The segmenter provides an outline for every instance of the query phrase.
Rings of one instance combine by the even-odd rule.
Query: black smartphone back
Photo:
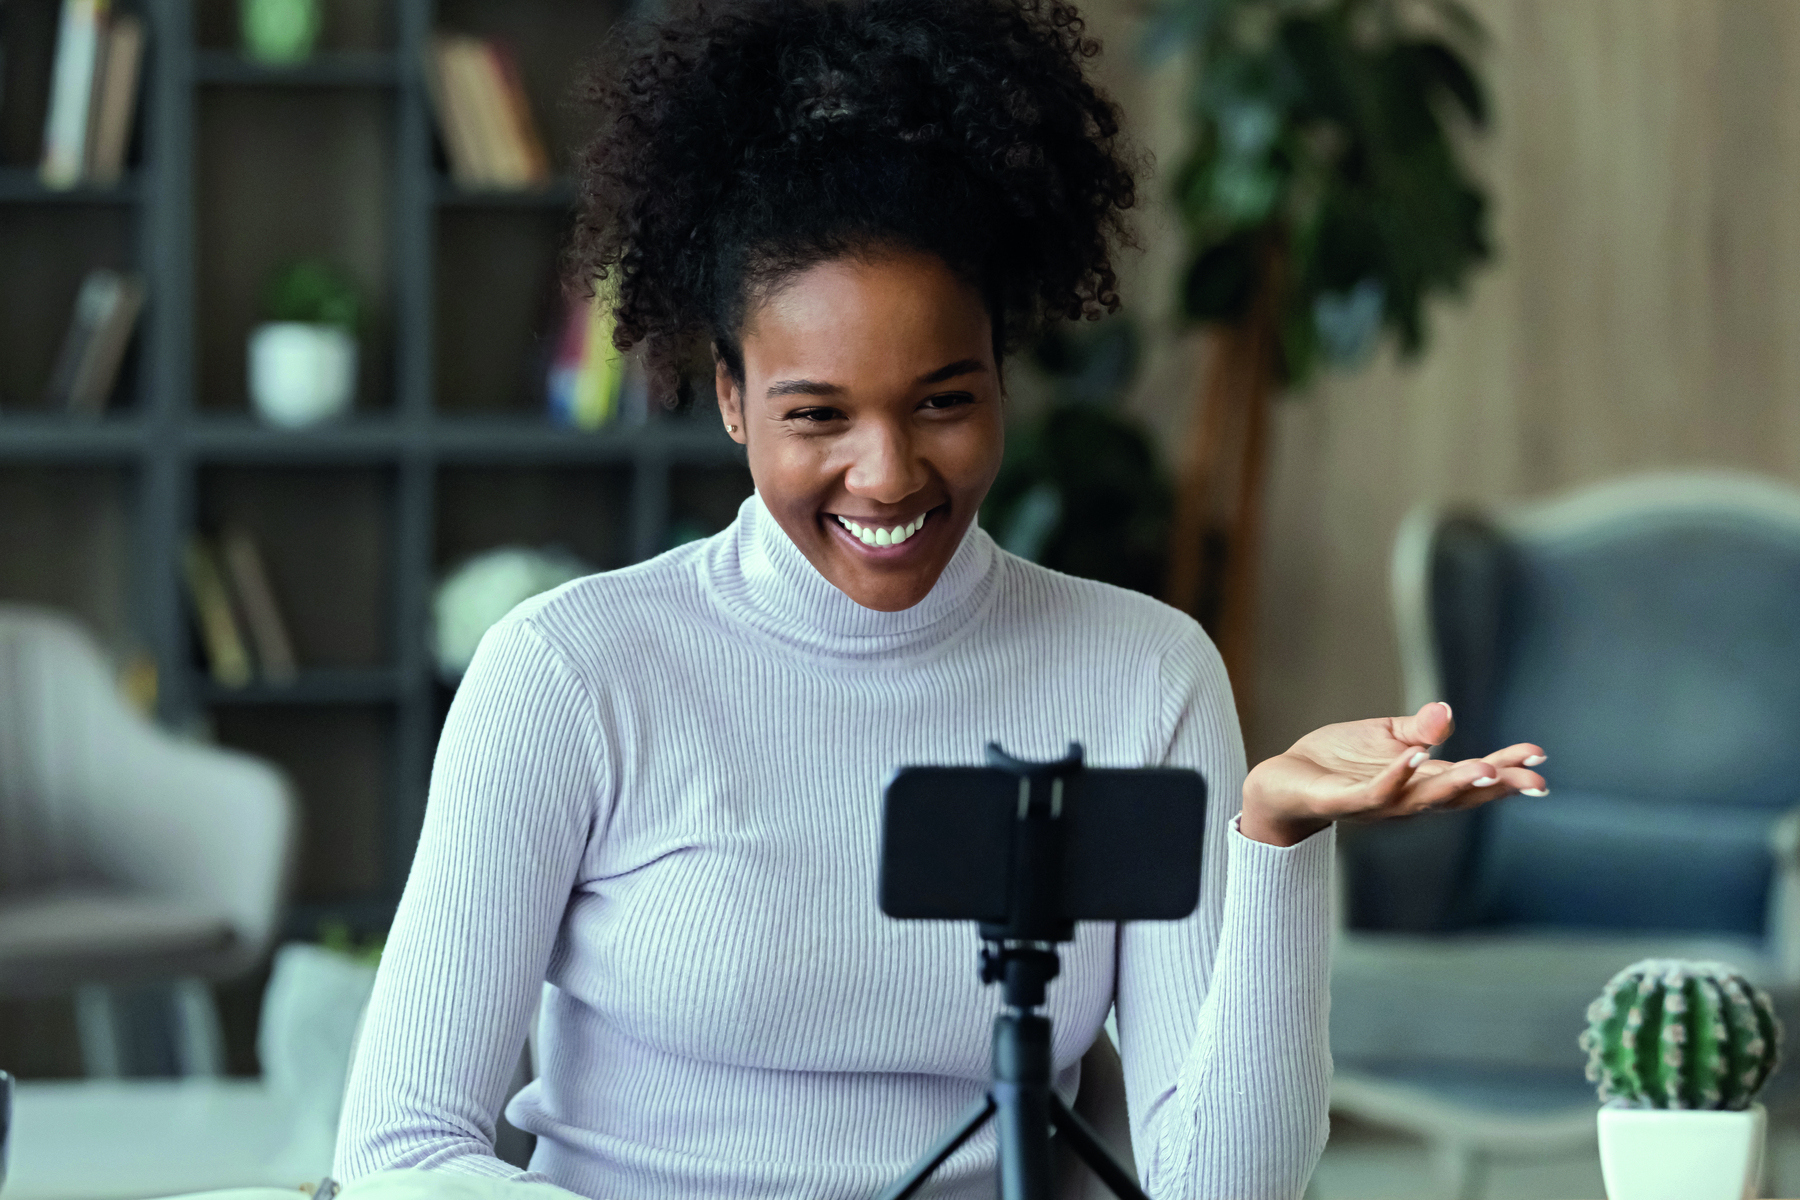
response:
[[[1069,920],[1170,920],[1188,916],[1198,903],[1206,794],[1204,780],[1194,771],[1170,768],[1114,769],[1082,769],[1066,779],[1060,805],[1063,841],[1062,916]],[[886,788],[879,900],[884,913],[897,918],[1004,921],[1009,890],[1012,837],[1020,815],[1021,779],[1011,772],[991,767],[910,767],[899,770]]]

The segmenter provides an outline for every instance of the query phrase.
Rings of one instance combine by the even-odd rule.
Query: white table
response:
[[[307,1163],[304,1149],[295,1154],[290,1109],[257,1079],[178,1079],[174,1080],[58,1081],[24,1082],[17,1084],[9,1169],[4,1187],[4,1200],[128,1200],[226,1188],[270,1185],[291,1189],[303,1182],[314,1182],[329,1170],[329,1163]]]

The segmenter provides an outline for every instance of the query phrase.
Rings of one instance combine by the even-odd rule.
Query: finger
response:
[[[1547,796],[1549,792],[1546,781],[1534,771],[1518,768],[1496,770],[1494,783],[1487,786],[1471,786],[1466,790],[1439,805],[1442,809],[1459,810],[1476,807],[1515,793],[1535,797]]]
[[[1547,761],[1547,756],[1540,746],[1530,743],[1519,743],[1484,756],[1485,760],[1498,767],[1535,767]]]
[[[1494,796],[1505,793],[1500,780],[1501,770],[1483,759],[1472,759],[1455,763],[1419,782],[1405,798],[1405,807],[1410,811],[1422,811],[1450,806],[1468,794],[1494,789]]]
[[[1421,766],[1430,760],[1426,751],[1411,746],[1399,755],[1379,774],[1369,781],[1368,789],[1377,804],[1388,804],[1398,799],[1406,786]]]
[[[1439,701],[1424,705],[1413,716],[1394,718],[1390,724],[1397,740],[1413,745],[1426,746],[1436,746],[1446,740],[1454,729],[1454,722],[1451,708],[1447,703]]]

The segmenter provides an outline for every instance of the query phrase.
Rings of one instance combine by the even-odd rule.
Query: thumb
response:
[[[1454,722],[1450,705],[1441,701],[1425,704],[1413,716],[1395,718],[1391,724],[1397,739],[1408,744],[1427,746],[1436,746],[1446,740],[1454,729]]]

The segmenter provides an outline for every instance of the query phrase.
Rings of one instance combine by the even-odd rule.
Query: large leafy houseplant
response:
[[[1169,489],[1151,439],[1118,405],[1136,373],[1141,349],[1137,326],[1118,315],[1092,327],[1067,322],[1050,327],[1030,355],[1046,387],[1048,403],[1036,420],[1009,433],[1003,467],[983,506],[980,518],[1006,549],[1053,569],[1153,594],[1161,583],[1168,534]]]
[[[1172,529],[1166,598],[1212,625],[1240,691],[1246,685],[1261,493],[1267,450],[1267,406],[1274,391],[1305,383],[1321,369],[1365,363],[1385,329],[1393,332],[1402,355],[1417,355],[1426,344],[1425,302],[1433,293],[1456,289],[1491,252],[1485,230],[1486,198],[1459,161],[1457,140],[1488,123],[1487,102],[1470,61],[1483,37],[1478,23],[1456,0],[1161,0],[1154,9],[1146,48],[1152,58],[1191,55],[1195,79],[1185,99],[1191,143],[1172,180],[1188,247],[1179,300],[1186,318],[1216,326],[1220,335],[1204,380]]]

